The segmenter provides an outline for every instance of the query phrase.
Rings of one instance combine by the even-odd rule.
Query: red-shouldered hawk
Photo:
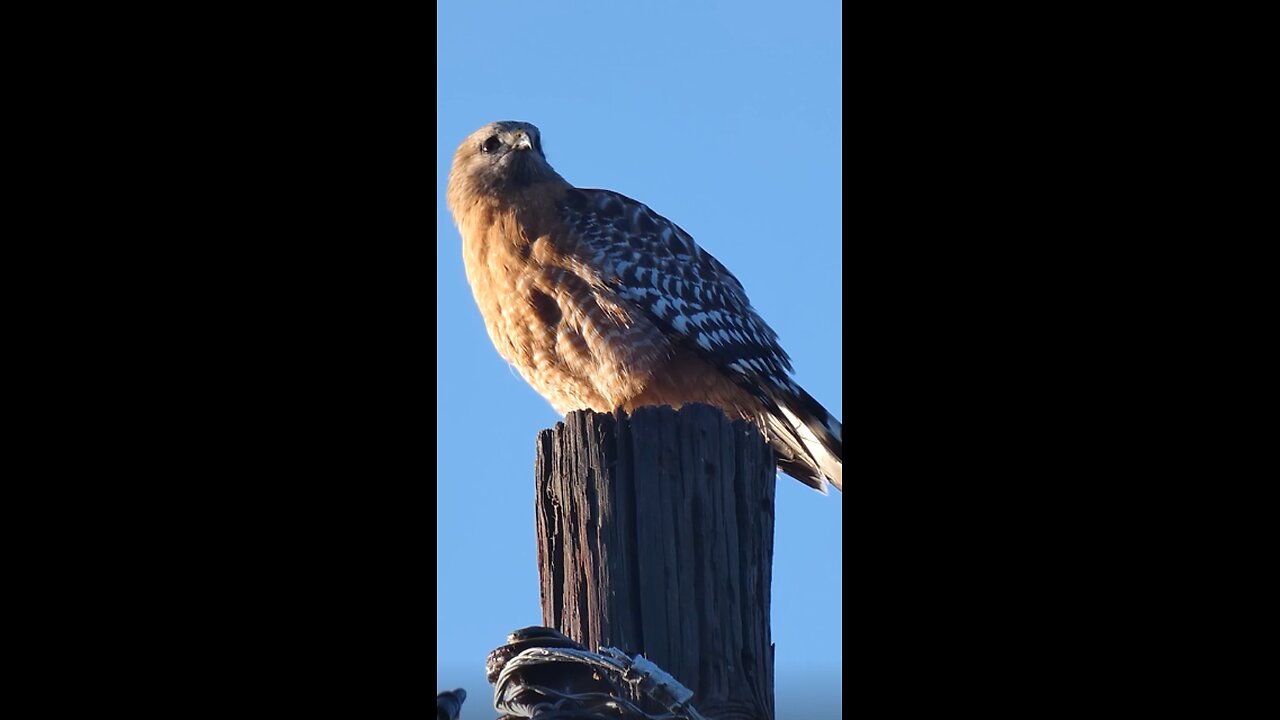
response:
[[[842,490],[842,424],[789,377],[792,367],[773,330],[753,310],[739,281],[682,229],[643,204],[613,191],[575,188],[554,171],[545,158],[538,129],[529,123],[509,121],[489,124],[469,136],[457,149],[449,178],[448,203],[462,236],[466,273],[491,338],[499,353],[561,414],[580,409],[609,412],[653,405],[709,404],[755,423],[774,446],[781,470],[824,493],[827,482]]]

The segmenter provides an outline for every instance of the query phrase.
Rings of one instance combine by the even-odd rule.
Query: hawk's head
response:
[[[515,121],[501,121],[488,124],[473,133],[463,141],[456,151],[450,176],[450,197],[457,191],[497,196],[538,182],[561,178],[546,161],[538,128],[530,123]]]

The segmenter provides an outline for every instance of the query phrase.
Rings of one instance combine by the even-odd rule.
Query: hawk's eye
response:
[[[482,150],[486,153],[491,153],[501,146],[501,142],[497,135],[493,135],[486,139],[481,146]]]

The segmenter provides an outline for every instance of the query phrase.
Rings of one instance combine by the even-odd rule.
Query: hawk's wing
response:
[[[764,406],[769,414],[761,422],[779,452],[779,462],[789,473],[823,491],[824,477],[842,487],[842,430],[839,421],[790,378],[791,360],[777,342],[777,335],[753,309],[740,282],[720,262],[699,247],[684,230],[638,201],[608,190],[568,189],[557,205],[560,216],[586,256],[584,260],[618,296],[645,312],[664,332],[698,350]]]
[[[563,221],[591,257],[585,258],[619,296],[641,309],[670,334],[697,348],[734,379],[784,388],[790,387],[791,363],[773,331],[752,308],[740,282],[720,262],[699,247],[687,233],[640,202],[610,191],[570,189],[558,205]]]

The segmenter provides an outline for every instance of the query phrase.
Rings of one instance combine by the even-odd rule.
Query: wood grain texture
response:
[[[668,407],[638,409],[632,415],[571,412],[562,423],[539,434],[536,470],[538,553],[544,623],[590,648],[613,646],[648,657],[695,692],[694,705],[710,718],[759,720],[773,718],[773,654],[769,623],[776,467],[772,451],[751,424],[729,421],[720,410],[704,405],[686,405],[677,412]]]

